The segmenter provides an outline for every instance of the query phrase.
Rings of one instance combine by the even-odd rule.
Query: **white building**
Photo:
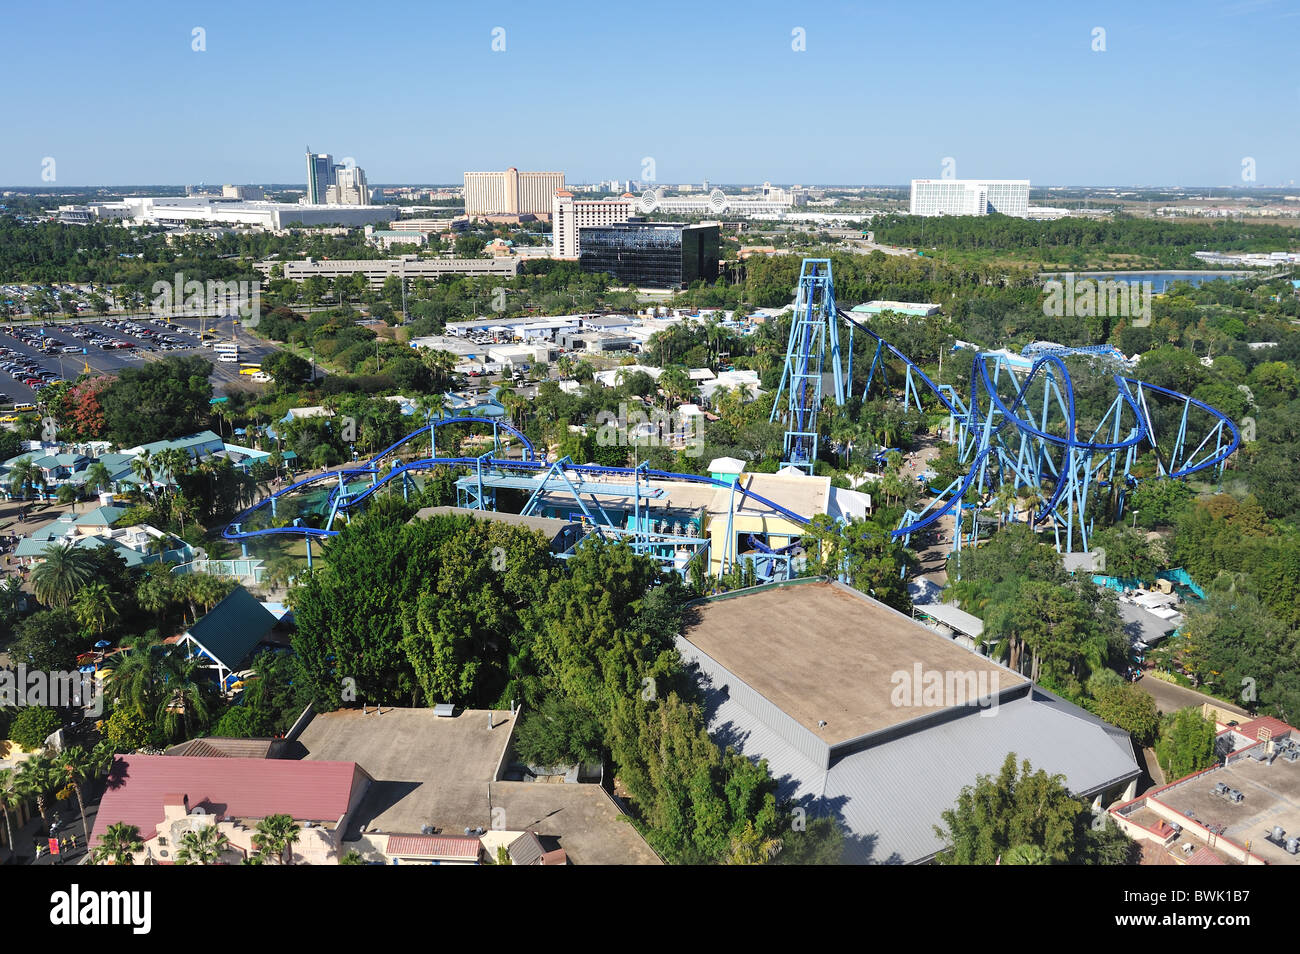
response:
[[[551,198],[555,191],[565,189],[565,174],[561,172],[521,172],[513,167],[503,172],[464,172],[464,189],[465,211],[468,216],[497,215],[523,215],[528,214],[545,216],[551,213]]]
[[[636,211],[642,214],[655,213],[680,216],[726,216],[730,218],[783,218],[797,206],[804,204],[805,198],[802,190],[773,187],[770,182],[765,182],[755,195],[729,195],[716,187],[705,194],[668,194],[664,188],[647,189],[636,201]]]
[[[981,215],[996,213],[1024,218],[1028,216],[1030,181],[1024,180],[913,179],[911,183],[911,214],[922,216],[949,215]]]
[[[551,203],[553,242],[553,255],[558,258],[577,258],[579,251],[579,229],[586,227],[593,227],[627,222],[633,212],[635,199],[629,194],[617,199],[577,200],[569,190],[559,189],[554,192]]]
[[[119,202],[96,203],[89,206],[95,218],[125,218],[135,225],[154,225],[166,227],[201,226],[249,226],[270,230],[278,230],[294,224],[359,226],[393,221],[401,211],[395,206],[298,204],[258,201],[239,201],[207,196],[188,197],[129,197]]]

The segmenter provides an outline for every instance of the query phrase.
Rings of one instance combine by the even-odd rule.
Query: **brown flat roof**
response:
[[[972,696],[998,693],[1028,680],[964,648],[881,603],[840,584],[809,581],[757,590],[692,606],[684,634],[686,639],[829,745],[842,742],[953,706]],[[944,690],[937,694],[925,692],[936,672]],[[951,690],[970,685],[979,689],[967,696]]]
[[[1271,864],[1300,865],[1300,856],[1292,855],[1265,838],[1274,826],[1281,826],[1290,837],[1300,831],[1300,765],[1278,757],[1269,765],[1247,757],[1148,794],[1148,798],[1159,802],[1185,817],[1206,826],[1225,825],[1223,836],[1244,848],[1249,842],[1251,852]],[[1212,792],[1218,781],[1245,794],[1242,803],[1232,803]]]
[[[449,506],[436,506],[419,509],[412,519],[427,520],[434,516],[463,516],[482,521],[503,523],[522,527],[541,532],[550,539],[556,536],[573,523],[561,519],[522,515],[506,512],[482,510]]]

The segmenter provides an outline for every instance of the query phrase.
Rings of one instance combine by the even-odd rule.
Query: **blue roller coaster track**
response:
[[[948,433],[966,470],[920,508],[906,512],[892,535],[903,542],[953,515],[952,548],[978,540],[981,514],[993,508],[992,497],[1009,485],[1017,498],[1027,500],[1030,524],[1050,527],[1060,551],[1087,550],[1101,493],[1113,494],[1113,517],[1123,516],[1126,497],[1139,480],[1132,471],[1151,453],[1158,478],[1179,479],[1203,472],[1218,473],[1241,442],[1237,426],[1218,410],[1187,395],[1113,372],[1115,394],[1096,426],[1082,433],[1073,380],[1064,360],[1073,349],[1040,349],[1033,358],[1013,359],[1004,352],[977,353],[971,368],[968,403],[950,385],[937,385],[914,361],[882,336],[837,307],[830,260],[810,259],[803,263],[780,384],[771,415],[785,424],[785,462],[810,474],[816,465],[824,382],[829,376],[832,401],[841,406],[853,399],[854,335],[864,335],[872,357],[859,398],[865,400],[878,380],[907,407],[925,412],[927,403],[948,416]],[[415,475],[441,467],[458,468],[478,478],[471,506],[487,506],[484,488],[494,481],[506,486],[512,473],[534,490],[528,505],[555,480],[567,486],[597,530],[616,530],[593,498],[599,517],[581,501],[588,478],[631,478],[637,514],[633,541],[648,548],[684,543],[683,537],[643,530],[640,507],[642,481],[685,481],[728,489],[743,502],[745,497],[802,527],[812,519],[729,481],[693,474],[540,459],[523,432],[499,420],[472,416],[442,418],[419,428],[365,462],[304,479],[265,498],[238,515],[223,531],[224,538],[242,542],[273,535],[295,535],[310,540],[337,536],[336,520],[345,519],[383,488],[397,483],[406,496]],[[493,450],[480,456],[438,455],[436,434],[441,427],[470,424],[492,427]],[[294,506],[293,495],[329,490],[314,506],[322,526],[307,526],[302,515],[288,516],[289,525],[275,526],[281,506]],[[774,567],[790,561],[796,545],[774,548],[751,535],[752,554]],[[428,453],[405,459],[423,435],[429,438]],[[901,365],[902,382],[889,389],[890,364]],[[517,439],[520,457],[507,456]],[[1079,350],[1096,358],[1096,348]]]

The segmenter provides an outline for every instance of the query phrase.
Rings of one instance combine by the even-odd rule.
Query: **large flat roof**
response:
[[[437,717],[432,709],[384,708],[380,715],[372,709],[364,716],[360,710],[342,710],[316,715],[298,739],[308,760],[335,759],[348,752],[374,778],[345,837],[352,845],[359,836],[363,854],[370,850],[362,831],[414,834],[429,824],[447,834],[461,834],[465,828],[503,826],[510,830],[534,830],[545,839],[554,839],[575,864],[654,864],[660,861],[608,795],[594,784],[558,784],[493,781],[514,725],[509,711],[493,710],[494,729],[488,729],[488,710],[459,710],[454,718]]]
[[[906,674],[908,691],[931,673],[974,674],[981,691],[1001,692],[1028,680],[964,648],[881,603],[844,586],[820,581],[746,591],[692,606],[683,635],[691,643],[827,744],[835,744],[893,726],[954,704],[951,694],[942,691],[930,706],[922,693],[899,705],[899,673]]]
[[[1282,826],[1288,837],[1300,833],[1300,762],[1294,763],[1278,756],[1270,765],[1250,758],[1239,759],[1228,765],[1196,775],[1160,790],[1148,793],[1148,797],[1172,809],[1181,815],[1207,826],[1224,825],[1223,836],[1240,846],[1249,845],[1251,853],[1271,864],[1300,865],[1300,855],[1292,855],[1265,838],[1274,826]],[[1241,803],[1233,803],[1213,792],[1218,781],[1244,793]]]
[[[514,721],[508,711],[493,711],[494,729],[488,729],[488,710],[459,711],[454,718],[437,717],[432,709],[385,708],[378,715],[372,706],[366,714],[352,708],[316,715],[298,738],[308,760],[354,759],[375,779],[355,816],[354,830],[377,829],[386,832],[418,833],[425,824],[455,832],[477,825],[485,825],[487,783],[494,778]]]

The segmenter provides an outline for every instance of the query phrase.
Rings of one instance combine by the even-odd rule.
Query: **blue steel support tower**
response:
[[[817,457],[818,433],[818,413],[822,399],[823,377],[823,362],[828,350],[833,378],[834,397],[837,405],[844,405],[845,384],[840,359],[839,323],[835,301],[830,259],[804,259],[797,289],[782,379],[774,401],[770,421],[782,420],[786,427],[784,442],[784,462],[812,474]],[[784,413],[781,408],[783,394],[786,399]]]

